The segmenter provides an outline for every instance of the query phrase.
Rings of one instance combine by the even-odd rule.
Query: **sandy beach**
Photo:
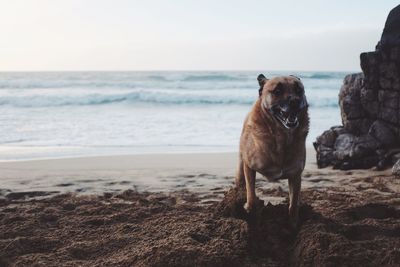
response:
[[[179,191],[186,191],[195,193],[205,198],[205,201],[220,200],[226,190],[233,185],[237,161],[237,153],[195,153],[193,154],[155,154],[89,157],[9,162],[0,162],[1,176],[1,196],[5,196],[23,199],[32,196],[38,199],[41,195],[48,196],[63,193],[90,194],[117,193],[126,190],[134,190],[140,192],[162,192],[167,193]],[[315,151],[311,147],[307,151],[307,160],[303,178],[302,188],[324,189],[331,186],[345,186],[349,189],[355,190],[357,186],[354,182],[355,177],[360,179],[374,175],[390,175],[390,170],[375,172],[368,170],[361,170],[344,172],[327,168],[319,170],[315,162]],[[277,198],[263,194],[263,190],[280,188],[287,193],[287,181],[283,180],[273,183],[269,182],[261,176],[258,176],[257,183],[260,196],[265,200],[275,204],[282,202],[285,198]]]
[[[77,158],[0,163],[1,174],[0,225],[0,266],[11,266],[43,265],[52,266],[221,266],[306,266],[310,265],[329,266],[346,262],[346,266],[359,265],[371,266],[375,265],[394,266],[400,259],[400,194],[400,180],[390,175],[390,170],[383,171],[365,170],[340,171],[329,169],[316,169],[314,150],[308,149],[306,169],[303,174],[301,221],[299,228],[294,231],[287,226],[287,181],[270,183],[261,177],[257,179],[257,193],[264,203],[260,203],[255,218],[248,218],[241,209],[244,200],[242,192],[232,190],[237,157],[236,153],[181,154],[166,154]]]

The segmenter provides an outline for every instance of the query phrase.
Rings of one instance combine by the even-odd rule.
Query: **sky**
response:
[[[109,70],[113,71],[124,70],[250,70],[353,71],[359,70],[359,53],[366,51],[373,51],[380,38],[387,15],[400,2],[389,0],[338,0],[334,1],[322,0],[291,0],[228,0],[89,0],[0,0],[0,71],[14,71]]]

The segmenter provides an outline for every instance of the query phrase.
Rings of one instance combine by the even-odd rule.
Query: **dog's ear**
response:
[[[264,85],[267,80],[268,82],[268,80],[263,74],[259,74],[257,78],[257,80],[259,84],[260,88],[259,89],[259,96],[261,96],[263,88]]]
[[[268,79],[262,74],[259,74],[257,78],[258,84],[259,82],[260,87],[263,86]]]

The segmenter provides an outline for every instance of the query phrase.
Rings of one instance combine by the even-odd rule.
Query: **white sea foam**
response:
[[[102,105],[120,103],[135,104],[139,103],[156,104],[181,105],[185,104],[210,105],[230,105],[234,104],[241,105],[251,105],[254,101],[257,93],[255,90],[229,89],[207,90],[209,89],[200,90],[196,90],[146,89],[135,89],[112,93],[102,90],[95,92],[90,92],[94,90],[84,90],[76,92],[68,92],[61,89],[58,91],[54,89],[47,93],[45,89],[32,91],[20,90],[9,90],[0,92],[0,106],[25,107],[45,107],[68,106],[97,105]],[[337,107],[336,93],[331,90],[318,90],[318,92],[310,90],[308,94],[309,104],[316,107]]]

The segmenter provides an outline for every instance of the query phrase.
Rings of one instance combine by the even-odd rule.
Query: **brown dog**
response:
[[[268,180],[289,179],[289,195],[290,199],[289,210],[290,219],[293,226],[297,225],[299,198],[301,183],[301,175],[304,168],[306,155],[305,142],[309,127],[308,106],[302,82],[296,76],[286,76],[278,77],[268,80],[264,75],[260,74],[257,79],[260,85],[259,96],[245,120],[240,140],[239,161],[236,183],[238,187],[246,186],[247,201],[244,207],[250,213],[255,207],[256,198],[255,189],[255,182],[256,172],[263,174]]]

